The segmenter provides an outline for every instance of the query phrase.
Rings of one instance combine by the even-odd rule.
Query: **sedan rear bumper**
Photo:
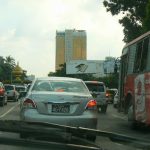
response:
[[[46,114],[39,114],[36,109],[34,109],[36,110],[32,109],[27,110],[29,109],[25,110],[22,110],[20,114],[21,120],[30,122],[34,121],[34,122],[38,121],[36,122],[44,122],[57,124],[64,125],[79,127],[83,127],[88,128],[97,129],[97,117],[96,113],[92,113],[84,112],[83,115],[75,116],[58,116],[60,115],[56,116],[56,115],[54,116]]]

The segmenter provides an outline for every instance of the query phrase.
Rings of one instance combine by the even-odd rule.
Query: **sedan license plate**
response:
[[[52,107],[52,112],[59,113],[69,113],[70,110],[70,106],[69,105],[59,104],[53,104]]]

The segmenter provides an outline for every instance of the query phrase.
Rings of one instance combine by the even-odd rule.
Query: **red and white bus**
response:
[[[125,46],[123,49],[121,59],[120,72],[119,89],[120,105],[128,115],[128,120],[132,125],[136,125],[138,123],[143,123],[147,125],[150,125],[150,31],[149,31],[127,44]]]

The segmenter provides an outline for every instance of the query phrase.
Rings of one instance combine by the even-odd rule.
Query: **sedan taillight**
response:
[[[87,109],[96,108],[97,107],[97,103],[96,100],[91,100],[87,103],[86,108]]]
[[[0,90],[0,94],[4,94],[4,90],[5,91],[2,87]]]
[[[30,99],[26,99],[25,101],[24,99],[23,106],[23,107],[28,108],[36,108],[36,105],[34,101]]]

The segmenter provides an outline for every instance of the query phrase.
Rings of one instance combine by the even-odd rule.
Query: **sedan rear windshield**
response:
[[[87,87],[88,87],[89,91],[96,92],[104,92],[104,85],[102,84],[96,84],[90,83],[86,83]]]
[[[58,80],[54,81],[43,81],[37,80],[39,81],[36,81],[32,89],[32,90],[37,91],[49,91],[62,92],[66,92],[81,93],[89,93],[86,87],[85,86],[82,82],[72,81],[56,81]]]
[[[5,86],[6,91],[13,90],[14,90],[14,87],[12,86]]]

